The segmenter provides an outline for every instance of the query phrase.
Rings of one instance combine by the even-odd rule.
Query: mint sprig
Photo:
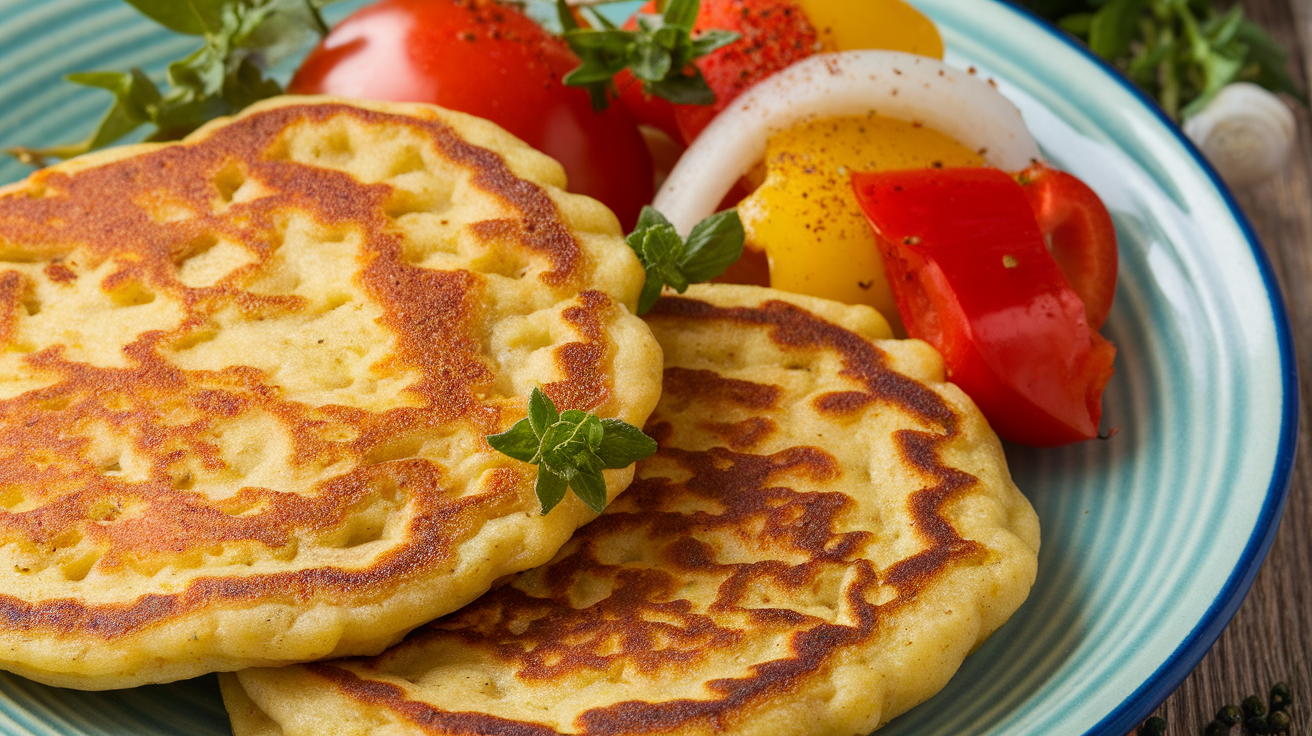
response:
[[[647,94],[662,97],[676,104],[711,105],[716,96],[693,61],[739,39],[742,34],[721,30],[707,30],[692,36],[700,5],[699,0],[669,0],[660,14],[639,13],[635,17],[638,31],[620,29],[602,15],[587,9],[596,26],[585,18],[586,27],[580,24],[565,0],[557,0],[557,12],[563,31],[562,36],[580,60],[580,65],[564,77],[564,84],[588,89],[595,110],[603,110],[609,105],[609,97],[617,95],[613,80],[616,74],[627,68],[641,83]]]
[[[642,316],[654,306],[664,286],[669,286],[679,293],[684,293],[691,283],[708,281],[720,275],[742,255],[745,237],[744,229],[736,210],[729,209],[705,218],[692,228],[686,241],[680,237],[672,224],[657,210],[649,206],[644,206],[635,229],[625,240],[638,256],[646,272],[646,280],[640,295],[637,314]]]
[[[124,72],[81,72],[67,75],[69,81],[110,91],[116,99],[91,135],[79,143],[42,148],[16,147],[5,151],[28,164],[44,165],[46,158],[69,158],[113,143],[145,124],[154,126],[148,141],[177,140],[214,118],[235,113],[256,101],[283,93],[281,85],[267,76],[267,70],[327,34],[328,28],[319,11],[329,0],[126,0],[144,15],[172,31],[201,38],[202,46],[186,57],[170,64],[167,73],[168,90],[163,92],[140,68]]]
[[[655,453],[658,444],[639,429],[618,419],[602,419],[593,414],[578,410],[559,412],[550,398],[536,387],[530,397],[527,416],[505,432],[487,436],[486,440],[491,447],[515,459],[539,466],[535,489],[544,515],[560,503],[569,488],[591,509],[599,513],[606,507],[607,493],[602,470],[624,468]]]

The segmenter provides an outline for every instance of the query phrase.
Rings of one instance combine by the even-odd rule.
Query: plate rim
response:
[[[1195,624],[1156,669],[1087,731],[1084,736],[1123,736],[1165,701],[1197,666],[1233,618],[1251,588],[1277,534],[1291,485],[1301,420],[1299,375],[1289,312],[1271,261],[1250,221],[1213,167],[1161,108],[1117,70],[1072,37],[1013,0],[988,0],[988,4],[1005,13],[1010,11],[1017,21],[1027,25],[1033,32],[1054,38],[1101,70],[1103,78],[1124,90],[1180,144],[1209,181],[1226,208],[1221,214],[1229,217],[1237,226],[1254,259],[1269,306],[1279,363],[1280,384],[1282,395],[1279,433],[1267,488],[1251,532],[1226,580]]]
[[[1191,674],[1230,623],[1246,597],[1278,531],[1290,489],[1301,420],[1299,374],[1290,318],[1282,291],[1267,252],[1251,222],[1224,181],[1194,143],[1151,97],[1130,81],[1121,72],[1082,43],[1015,0],[987,0],[994,5],[1010,11],[1039,32],[1053,38],[1094,64],[1106,79],[1129,93],[1183,148],[1216,190],[1247,244],[1261,277],[1273,324],[1280,365],[1282,404],[1279,437],[1267,490],[1252,531],[1234,567],[1205,612],[1183,640],[1145,681],[1088,730],[1083,736],[1123,736],[1149,716]]]

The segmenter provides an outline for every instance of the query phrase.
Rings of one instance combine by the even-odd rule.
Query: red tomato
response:
[[[593,111],[586,90],[564,86],[560,79],[579,63],[566,44],[517,10],[490,0],[381,0],[347,17],[310,53],[292,80],[288,91],[298,94],[325,94],[382,100],[429,102],[492,120],[519,138],[563,163],[571,191],[594,197],[612,208],[626,229],[635,225],[641,207],[653,199],[651,161],[636,125],[622,107],[613,105],[600,114]]]
[[[1037,219],[1040,231],[1048,239],[1051,253],[1075,292],[1084,304],[1089,325],[1094,330],[1101,329],[1110,311],[1114,295],[1118,260],[1114,224],[1102,200],[1086,185],[1076,177],[1041,164],[1035,164],[1020,174],[1020,181]]]
[[[870,172],[852,176],[857,197],[880,241],[880,249],[899,310],[909,334],[933,344],[943,354],[949,377],[975,401],[1000,437],[1033,446],[1055,446],[1098,436],[1102,392],[1113,371],[1115,348],[1088,325],[1084,306],[1047,249],[1026,194],[1011,176],[994,168]]]
[[[637,84],[627,84],[632,77],[618,76],[617,81],[622,93],[621,100],[639,122],[660,128],[685,143],[691,143],[719,112],[729,105],[738,95],[756,83],[818,50],[817,32],[798,5],[787,0],[702,0],[694,31],[717,29],[739,32],[742,38],[695,61],[717,99],[713,105],[673,105],[664,99],[647,97]],[[639,13],[655,13],[655,1],[644,4]],[[636,20],[631,18],[625,27],[636,28]],[[679,133],[677,137],[669,123],[671,119]]]

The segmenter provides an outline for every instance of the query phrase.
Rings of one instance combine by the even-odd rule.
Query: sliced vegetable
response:
[[[642,86],[618,77],[623,102],[637,121],[659,128],[676,141],[691,143],[716,114],[752,85],[800,60],[816,53],[846,50],[883,49],[943,58],[943,43],[931,20],[901,0],[764,0],[703,0],[694,29],[704,33],[706,29],[729,28],[741,34],[743,38],[696,61],[717,99],[711,108],[671,103],[642,91]],[[650,1],[642,10],[651,13],[656,4]],[[636,16],[625,27],[636,28]]]
[[[803,121],[878,112],[882,116],[921,124],[952,138],[970,150],[979,152],[987,164],[1009,171],[1020,171],[1042,158],[1016,107],[984,80],[930,58],[889,51],[852,51],[811,56],[768,78],[735,100],[693,143],[658,191],[654,206],[667,216],[681,234],[712,212],[738,180],[765,157],[768,137]]]
[[[1101,329],[1110,311],[1114,295],[1118,260],[1116,235],[1112,219],[1101,199],[1077,177],[1041,164],[1037,164],[1023,171],[1018,178],[1034,212],[1040,231],[1047,241],[1050,252],[1073,289],[1084,304],[1089,325],[1094,330]]]
[[[777,289],[874,307],[888,319],[896,334],[903,334],[890,286],[872,233],[852,192],[849,172],[954,166],[980,166],[984,162],[978,154],[929,127],[878,116],[828,118],[798,125],[771,137],[767,147],[765,181],[737,205],[749,246],[763,251],[768,258],[769,284]]]
[[[950,378],[976,402],[1000,437],[1033,446],[1053,446],[1098,437],[1102,390],[1112,374],[1115,348],[1090,327],[1084,307],[1046,247],[1027,195],[1012,177],[997,169],[969,168],[862,173],[852,177],[855,193],[876,234],[903,321],[910,335],[927,341],[942,352]]]
[[[428,102],[487,118],[561,162],[568,177],[570,191],[594,197],[613,209],[626,229],[635,224],[641,207],[651,201],[652,185],[651,160],[638,129],[621,105],[596,113],[585,90],[566,86],[560,80],[580,63],[563,41],[514,8],[490,0],[381,0],[344,19],[305,60],[288,87],[296,94],[328,94],[369,99]]]
[[[849,0],[798,0],[798,4],[819,32],[821,40],[827,50],[846,50],[879,49],[899,51],[942,59],[944,51],[943,41],[934,23],[904,0],[863,0],[856,2]]]

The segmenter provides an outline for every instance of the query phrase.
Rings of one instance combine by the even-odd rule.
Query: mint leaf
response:
[[[605,433],[596,453],[604,467],[613,469],[622,468],[650,456],[658,450],[656,442],[636,427],[617,419],[604,419],[600,421],[604,427]]]
[[[600,14],[591,13],[598,26],[580,24],[564,0],[557,0],[557,12],[563,31],[562,36],[580,60],[580,65],[562,79],[566,85],[582,87],[589,91],[595,110],[606,109],[611,98],[618,96],[612,78],[626,68],[641,82],[646,93],[666,98],[677,104],[713,104],[716,96],[692,61],[741,38],[741,33],[712,29],[692,36],[700,5],[699,0],[670,0],[661,15],[639,14],[636,18],[638,29],[634,31],[619,29]]]
[[[486,436],[489,446],[517,460],[539,466],[535,488],[544,515],[563,499],[567,489],[571,489],[592,509],[599,512],[604,508],[607,498],[603,468],[624,468],[656,451],[655,443],[637,428],[617,419],[602,419],[591,413],[579,410],[558,412],[553,402],[540,388],[535,388],[529,399],[528,415],[505,432]]]
[[[607,492],[604,477],[599,469],[590,469],[578,473],[569,483],[570,488],[589,508],[598,513],[604,511],[607,501]]]
[[[94,131],[83,142],[40,149],[18,148],[7,151],[21,160],[42,165],[46,158],[68,158],[114,143],[143,125],[155,126],[146,139],[154,141],[177,140],[215,117],[233,114],[256,101],[283,93],[281,85],[268,76],[269,68],[299,52],[328,32],[319,10],[327,0],[128,0],[139,12],[172,31],[201,38],[202,46],[167,67],[168,89],[162,90],[138,69],[127,72],[87,72],[68,75],[70,81],[109,90],[116,98]]]
[[[527,418],[518,422],[505,432],[486,436],[489,445],[500,452],[520,461],[531,463],[536,461],[541,442],[534,432]]]
[[[173,0],[125,0],[141,13],[154,21],[175,32],[187,35],[201,35],[206,31],[206,26],[193,8],[192,3]]]
[[[644,206],[635,229],[625,239],[644,266],[646,278],[639,300],[637,314],[643,315],[653,307],[665,285],[682,294],[691,283],[707,281],[720,275],[741,256],[745,238],[741,221],[735,210],[726,210],[704,219],[693,228],[686,243],[665,217],[652,207]]]
[[[564,499],[569,485],[568,481],[546,469],[540,467],[535,485],[535,491],[542,508],[542,516],[546,514]]]
[[[698,282],[708,281],[719,276],[741,256],[745,239],[744,229],[736,209],[728,209],[704,219],[695,226],[688,236],[680,263],[684,273],[690,281]]]
[[[527,420],[530,424],[533,432],[539,440],[549,427],[559,421],[560,416],[552,400],[539,388],[535,387],[529,399]]]

